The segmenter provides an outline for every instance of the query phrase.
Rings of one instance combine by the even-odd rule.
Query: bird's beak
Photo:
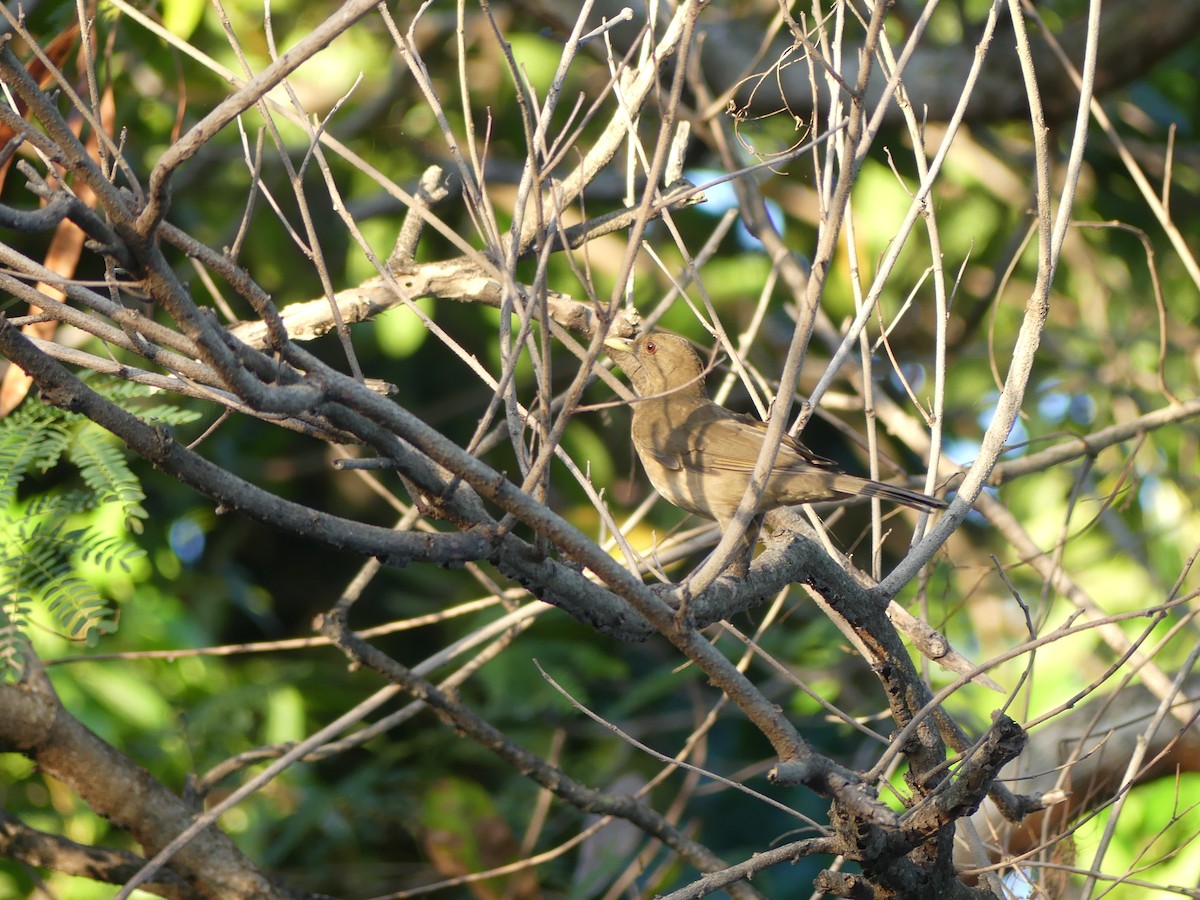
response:
[[[617,338],[607,338],[604,342],[604,346],[609,349],[627,353],[631,352],[633,342],[631,339]]]

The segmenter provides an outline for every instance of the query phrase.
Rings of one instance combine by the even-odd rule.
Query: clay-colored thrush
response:
[[[650,333],[633,340],[611,338],[604,343],[610,356],[628,375],[639,398],[633,405],[632,441],[648,477],[659,494],[680,508],[718,522],[724,530],[728,527],[746,490],[766,434],[766,423],[725,409],[706,397],[703,364],[688,342],[674,335]],[[785,434],[755,511],[756,516],[782,506],[825,501],[857,495],[876,497],[925,511],[946,507],[943,500],[843,472],[835,462],[815,455],[797,440]]]

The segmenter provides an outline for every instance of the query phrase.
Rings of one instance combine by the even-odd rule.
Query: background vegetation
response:
[[[447,4],[166,2],[153,9],[116,3],[6,5],[0,120],[1,353],[0,510],[0,896],[110,897],[205,809],[221,817],[141,888],[163,896],[809,896],[1195,896],[1200,885],[1194,616],[1200,356],[1196,132],[1199,3],[1084,3],[660,4],[623,15],[619,4]],[[621,378],[605,377],[601,340],[655,327],[718,350],[709,390],[729,406],[803,425],[805,443],[849,468],[954,499],[935,522],[870,504],[778,512],[749,578],[734,582],[704,564],[722,534],[655,497],[631,452]]]

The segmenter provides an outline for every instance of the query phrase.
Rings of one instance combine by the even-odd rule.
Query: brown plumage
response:
[[[640,399],[633,404],[632,441],[648,477],[659,494],[678,507],[729,526],[748,484],[766,434],[766,423],[726,409],[711,401],[705,393],[703,364],[687,341],[674,335],[650,333],[633,340],[610,339],[605,342],[610,357],[627,373]],[[755,511],[758,515],[779,507],[865,495],[926,511],[946,507],[940,499],[843,472],[833,461],[815,455],[797,440],[785,435]]]

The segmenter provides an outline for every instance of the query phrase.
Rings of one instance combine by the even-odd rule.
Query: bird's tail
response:
[[[937,498],[884,483],[851,475],[840,475],[832,481],[831,487],[839,493],[875,497],[923,511],[929,511],[946,508],[949,504]]]

